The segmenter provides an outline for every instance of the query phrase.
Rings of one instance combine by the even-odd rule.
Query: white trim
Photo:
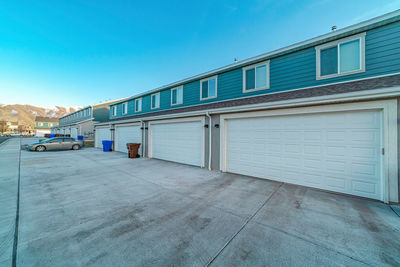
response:
[[[141,127],[140,123],[138,122],[136,123],[131,123],[119,125],[115,125],[114,130],[114,145],[115,151],[117,151],[118,145],[118,128],[128,127],[135,126]],[[142,138],[142,131],[140,128],[140,130],[141,140]]]
[[[220,167],[221,171],[226,172],[226,133],[226,120],[230,119],[245,118],[264,117],[290,115],[333,112],[344,111],[371,110],[383,110],[383,137],[384,139],[382,143],[386,151],[385,155],[383,155],[383,161],[382,168],[384,172],[383,177],[382,195],[381,200],[387,203],[388,201],[398,202],[398,178],[397,145],[397,100],[385,100],[383,101],[359,102],[355,103],[337,104],[326,106],[321,106],[294,108],[270,110],[268,111],[261,111],[242,113],[234,113],[221,115],[220,120]]]
[[[218,94],[218,75],[216,75],[214,76],[205,78],[200,80],[200,101],[205,100],[207,100],[217,98]],[[203,98],[202,93],[202,84],[204,81],[208,81],[212,79],[215,79],[215,96]],[[209,94],[209,84],[208,86],[208,96]]]
[[[151,94],[150,99],[151,97],[150,101],[151,99],[151,104],[150,102],[151,106],[150,104],[151,109],[156,109],[160,108],[161,98],[160,92],[155,93]],[[153,107],[153,97],[154,95],[158,95],[159,99],[159,101],[158,106]]]
[[[142,110],[143,103],[142,98],[141,96],[140,98],[138,98],[134,99],[134,104],[135,108],[134,112],[136,113],[137,112],[141,112]],[[140,103],[140,109],[141,110],[137,109],[137,102],[135,101],[139,101]]]
[[[117,116],[117,105],[113,105],[115,106],[112,106],[112,115],[113,117]]]
[[[183,86],[184,85],[173,88],[170,90],[171,96],[171,106],[175,106],[183,104]],[[177,92],[179,90],[177,89],[182,89],[182,98],[180,102],[176,101],[178,102],[174,104],[173,101],[173,91],[176,91]],[[178,94],[179,93],[176,93],[177,95],[178,96]],[[177,96],[177,101],[178,99],[178,98]]]
[[[198,121],[201,122],[202,126],[204,126],[205,121],[205,117],[203,116],[196,116],[198,117],[185,118],[175,119],[161,120],[149,121],[148,126],[148,157],[152,159],[152,125],[163,124],[175,123],[196,122]],[[203,137],[202,140],[202,144],[201,159],[202,157],[201,167],[205,167],[205,128],[206,127],[202,127],[202,133]]]
[[[286,107],[293,107],[313,105],[326,104],[338,102],[369,100],[373,100],[382,98],[399,97],[400,95],[400,86],[397,87],[381,88],[373,90],[360,91],[340,94],[305,98],[300,98],[289,100],[276,101],[257,104],[241,105],[242,106],[233,107],[210,109],[206,109],[199,111],[193,111],[164,115],[143,117],[124,120],[112,121],[95,124],[98,125],[104,125],[128,122],[139,121],[141,120],[146,121],[182,117],[186,117],[204,115],[207,111],[211,114],[220,114],[232,112],[248,111],[283,108]]]
[[[270,88],[270,60],[268,60],[266,61],[248,66],[242,68],[243,76],[243,82],[242,93],[247,93],[256,91],[265,90]],[[266,65],[266,87],[250,89],[246,90],[246,70],[255,68],[254,69],[255,73],[255,88],[256,86],[256,68],[264,65]]]
[[[365,40],[366,32],[362,33],[337,40],[321,45],[315,47],[316,53],[316,79],[319,80],[327,79],[331,78],[344,76],[353,74],[365,72],[366,68],[365,67]],[[340,67],[340,45],[355,40],[359,40],[360,50],[360,69],[346,72],[341,72]],[[321,76],[320,71],[321,73],[321,64],[320,59],[321,61],[320,54],[321,50],[331,47],[337,47],[338,66],[338,73],[334,74],[327,75]]]
[[[123,102],[122,105],[122,115],[124,115],[128,114],[128,102]],[[125,110],[125,106],[126,108],[126,113]]]
[[[256,63],[256,62],[272,58],[278,54],[283,54],[290,53],[291,51],[299,48],[312,46],[325,40],[334,38],[338,36],[341,36],[361,28],[367,27],[371,25],[395,18],[400,15],[400,9],[392,12],[346,27],[320,36],[275,50],[253,57],[244,60],[239,62],[235,63],[219,68],[197,75],[163,86],[129,97],[131,99],[150,94],[154,92],[174,87],[210,76],[235,68],[239,68],[244,66],[248,64]],[[381,23],[377,27],[383,26]]]

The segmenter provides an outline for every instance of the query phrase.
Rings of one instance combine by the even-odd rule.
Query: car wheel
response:
[[[75,144],[75,145],[72,146],[72,149],[75,150],[79,150],[80,149],[80,145]]]
[[[39,152],[42,152],[46,150],[46,147],[44,146],[37,146],[35,150]]]

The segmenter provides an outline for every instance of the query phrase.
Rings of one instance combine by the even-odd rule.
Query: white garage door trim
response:
[[[103,148],[102,143],[100,147],[100,144],[98,144],[98,134],[97,134],[99,129],[108,129],[110,132],[110,127],[108,126],[104,126],[106,127],[96,127],[95,136],[95,147],[98,148]],[[111,131],[110,133],[110,140],[111,138]]]
[[[143,130],[140,129],[141,125],[141,123],[128,123],[130,124],[116,125],[115,126],[115,146],[115,150],[120,152],[124,152],[128,153],[128,151],[119,151],[118,148],[119,147],[118,140],[118,129],[126,127],[133,127],[131,126],[139,127],[140,133],[140,140],[141,146],[139,150],[139,153],[141,156],[142,152],[141,154],[143,143]]]
[[[226,156],[227,147],[226,138],[227,134],[226,129],[226,120],[242,118],[251,118],[275,116],[318,113],[351,111],[374,110],[382,110],[382,144],[385,150],[382,161],[382,165],[381,169],[383,173],[382,176],[382,196],[381,200],[385,202],[398,202],[398,177],[397,144],[397,100],[387,100],[383,101],[360,102],[344,104],[318,106],[264,111],[241,113],[221,115],[220,128],[220,138],[221,142],[220,149],[220,154],[221,170],[225,172],[227,171]]]
[[[201,116],[202,117],[195,117],[178,119],[162,120],[149,122],[149,133],[148,144],[149,158],[153,158],[152,139],[152,127],[153,125],[162,124],[179,123],[192,122],[200,122],[202,126],[204,125],[205,121],[205,117]],[[202,127],[201,156],[201,164],[200,168],[205,166],[205,127]]]

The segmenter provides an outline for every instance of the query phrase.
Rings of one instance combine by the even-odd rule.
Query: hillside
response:
[[[82,107],[64,107],[56,106],[52,108],[48,108],[38,107],[30,105],[22,105],[18,104],[12,105],[6,105],[0,104],[0,120],[13,121],[17,121],[21,124],[34,126],[35,117],[38,116],[51,117],[58,118],[75,111]]]

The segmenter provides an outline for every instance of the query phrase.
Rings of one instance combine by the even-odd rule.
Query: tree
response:
[[[0,131],[3,135],[8,129],[8,126],[6,121],[2,120],[0,122]]]

